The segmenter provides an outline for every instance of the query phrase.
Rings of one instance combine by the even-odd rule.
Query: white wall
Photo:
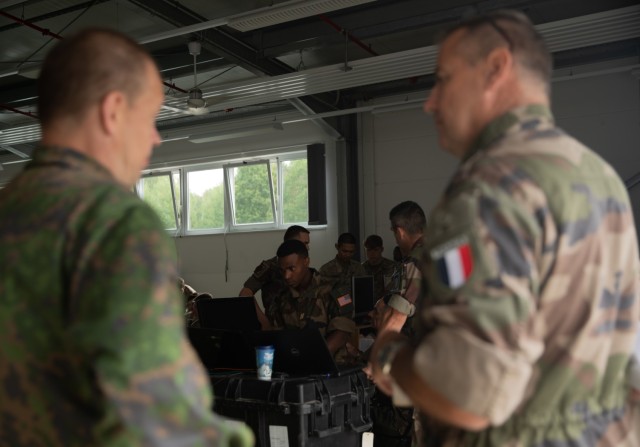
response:
[[[395,241],[389,228],[388,213],[393,206],[404,200],[413,200],[420,204],[428,215],[436,203],[457,165],[457,160],[439,149],[435,129],[430,117],[424,113],[416,99],[426,99],[426,93],[385,99],[377,103],[405,101],[410,105],[402,111],[392,108],[388,112],[362,114],[360,121],[361,139],[362,235],[376,233],[383,237],[385,244],[385,254],[390,257]],[[640,170],[640,82],[628,69],[618,72],[610,68],[604,70],[599,66],[601,73],[553,82],[552,108],[558,124],[568,132],[592,148],[610,162],[624,181]],[[640,185],[630,192],[636,218],[636,225],[640,224]]]

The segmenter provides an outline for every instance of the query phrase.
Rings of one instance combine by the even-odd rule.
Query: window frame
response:
[[[171,181],[174,174],[179,175],[180,196],[176,195],[174,184],[170,182],[174,213],[177,225],[177,230],[167,230],[172,236],[177,237],[276,230],[281,230],[291,225],[297,224],[308,226],[308,213],[306,222],[293,222],[284,224],[284,201],[283,192],[284,183],[283,172],[284,162],[302,159],[308,160],[306,148],[298,146],[295,150],[265,154],[248,160],[229,157],[223,160],[191,164],[177,164],[171,167],[145,170],[141,179],[163,175],[169,176]],[[232,203],[229,170],[233,168],[260,164],[265,164],[267,168],[271,201],[271,207],[274,218],[273,222],[256,224],[237,224],[233,223]],[[190,172],[204,171],[214,169],[223,169],[224,224],[222,228],[194,229],[189,229],[188,224],[191,204],[188,186],[188,177]],[[144,200],[137,181],[134,189],[136,194]],[[276,174],[277,186],[274,182],[274,171]],[[274,162],[276,171],[272,170]]]

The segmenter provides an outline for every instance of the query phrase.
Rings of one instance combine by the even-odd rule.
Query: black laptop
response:
[[[354,301],[355,315],[356,324],[368,321],[368,314],[374,307],[376,302],[374,277],[369,275],[370,276],[356,276],[352,277],[352,297]]]
[[[254,346],[267,345],[273,345],[275,350],[273,371],[280,373],[285,373],[291,376],[312,376],[316,375],[333,376],[341,376],[362,369],[363,364],[340,365],[336,364],[323,336],[315,327],[307,329],[291,329],[257,332],[253,333],[253,340]]]
[[[201,300],[196,303],[200,325],[203,329],[204,328],[241,332],[247,332],[260,330],[260,324],[257,317],[255,305],[254,297],[231,297],[227,298],[218,298]]]

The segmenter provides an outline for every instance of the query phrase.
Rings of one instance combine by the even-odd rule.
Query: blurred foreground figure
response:
[[[638,243],[629,199],[623,182],[603,159],[554,125],[549,102],[551,58],[539,34],[525,16],[516,12],[502,11],[468,20],[449,30],[441,44],[434,88],[424,108],[434,117],[441,145],[462,162],[432,214],[425,234],[423,258],[423,300],[417,311],[420,319],[417,344],[410,344],[398,332],[389,331],[379,336],[372,353],[374,380],[386,393],[406,394],[421,414],[424,446],[640,446],[638,411],[626,382],[640,311],[638,296]]]
[[[131,191],[160,139],[154,122],[163,100],[163,85],[157,69],[149,54],[135,42],[114,31],[94,29],[83,31],[59,43],[46,58],[39,81],[39,111],[43,138],[24,171],[0,192],[0,438],[3,446],[207,446],[252,445],[252,434],[245,426],[230,426],[212,414],[212,394],[208,378],[186,338],[183,317],[183,299],[179,293],[172,245],[155,213]]]

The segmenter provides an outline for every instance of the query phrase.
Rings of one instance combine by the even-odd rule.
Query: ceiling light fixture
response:
[[[244,14],[240,14],[229,18],[228,26],[240,31],[244,32],[308,17],[371,2],[376,0],[293,0],[269,7],[263,8]]]
[[[210,132],[199,134],[189,136],[188,140],[193,143],[202,143],[220,141],[256,135],[260,135],[274,131],[282,131],[284,129],[281,123],[269,123],[271,124],[245,127],[229,130],[225,130],[217,132]]]

